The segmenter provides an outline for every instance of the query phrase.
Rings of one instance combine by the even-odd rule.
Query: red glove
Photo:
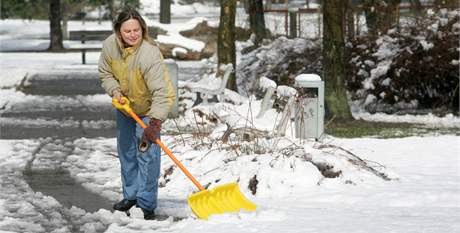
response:
[[[155,143],[156,140],[160,138],[161,125],[161,121],[157,119],[153,118],[151,119],[150,120],[149,125],[144,130],[142,138],[142,141],[146,141],[148,142]]]

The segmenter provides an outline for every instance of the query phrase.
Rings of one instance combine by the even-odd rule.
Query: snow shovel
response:
[[[230,212],[237,212],[243,209],[250,211],[256,211],[256,205],[247,199],[245,197],[241,192],[238,186],[235,182],[218,186],[210,190],[205,189],[180,162],[176,158],[166,146],[158,139],[154,142],[159,145],[162,149],[194,184],[200,191],[189,196],[187,200],[189,205],[196,216],[201,219],[208,219],[208,216],[214,214],[220,214]],[[112,103],[114,107],[130,116],[144,129],[147,127],[144,123],[132,110],[129,105],[129,101],[126,97],[122,97],[125,102],[124,104],[119,103],[117,98],[112,99]],[[139,150],[146,151],[149,145],[146,143],[142,143],[139,146]]]

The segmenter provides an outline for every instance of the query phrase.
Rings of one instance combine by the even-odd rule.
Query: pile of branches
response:
[[[368,37],[360,37],[350,43],[347,88],[352,94],[352,98],[362,100],[363,106],[370,113],[381,112],[392,114],[423,113],[427,111],[442,114],[459,112],[459,50],[458,50],[460,30],[459,20],[460,12],[456,11],[448,12],[443,10],[432,15],[425,16],[403,28],[390,30],[387,34],[373,41]]]

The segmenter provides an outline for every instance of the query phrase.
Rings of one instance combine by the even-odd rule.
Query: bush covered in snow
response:
[[[401,18],[400,28],[391,30],[385,35],[380,36],[376,41],[367,36],[361,36],[347,43],[348,56],[345,62],[347,66],[347,88],[353,100],[370,113],[381,112],[392,114],[415,114],[431,112],[443,114],[450,113],[457,113],[459,105],[459,60],[460,10],[453,11],[441,10],[436,13],[432,12],[415,19]],[[301,38],[291,39],[280,37],[256,49],[246,53],[244,43],[240,44],[241,55],[237,70],[239,92],[244,94],[251,93],[256,90],[258,81],[263,76],[275,81],[277,85],[293,85],[295,76],[302,73],[309,73],[322,74],[321,42]]]
[[[418,113],[422,110],[437,111],[442,113],[451,112],[458,112],[459,86],[459,43],[460,25],[459,21],[460,11],[449,12],[441,10],[440,12],[429,14],[405,25],[398,30],[393,29],[373,42],[366,37],[361,37],[349,43],[350,54],[348,88],[353,98],[361,101],[362,105],[368,112],[405,113]]]

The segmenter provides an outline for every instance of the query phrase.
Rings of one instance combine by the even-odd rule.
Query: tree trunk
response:
[[[422,5],[420,0],[410,0],[410,3],[412,10],[418,13],[419,13],[423,10]]]
[[[345,84],[345,78],[344,49],[345,45],[344,40],[343,23],[343,18],[346,2],[339,0],[329,0],[323,2],[323,73],[325,84],[326,113],[328,118],[334,117],[339,120],[351,120],[352,116],[348,105]]]
[[[232,63],[235,71],[236,69],[236,61],[235,38],[235,22],[236,4],[236,0],[221,0],[221,5],[220,20],[218,32],[218,65]],[[235,72],[233,72],[230,76],[227,84],[227,88],[235,91],[237,90]]]
[[[366,18],[366,22],[368,29],[370,35],[376,37],[381,34],[385,33],[390,29],[398,25],[399,17],[399,8],[400,0],[363,0],[363,6],[365,13]]]
[[[50,0],[50,14],[49,18],[50,22],[50,45],[49,50],[62,50],[63,48],[63,39],[61,27],[61,17],[60,0]]]
[[[171,22],[171,0],[161,0],[160,3],[160,23],[166,24],[170,24]]]
[[[255,44],[258,45],[266,36],[266,31],[264,17],[264,13],[263,0],[252,0],[250,1],[249,2],[249,14],[250,26],[252,33],[254,33],[256,37],[255,40]]]
[[[355,24],[354,26],[355,21],[354,14],[355,12],[354,7],[353,0],[349,0],[347,1],[346,14],[347,28],[346,33],[347,31],[347,37],[349,41],[353,40],[355,36]]]
[[[377,13],[376,4],[376,0],[363,0],[362,4],[365,14],[366,24],[368,29],[368,33],[370,36],[377,37],[378,35]]]
[[[399,16],[399,8],[400,0],[386,0],[380,4],[380,8],[378,16],[379,26],[379,33],[384,34],[390,29],[398,26]]]

